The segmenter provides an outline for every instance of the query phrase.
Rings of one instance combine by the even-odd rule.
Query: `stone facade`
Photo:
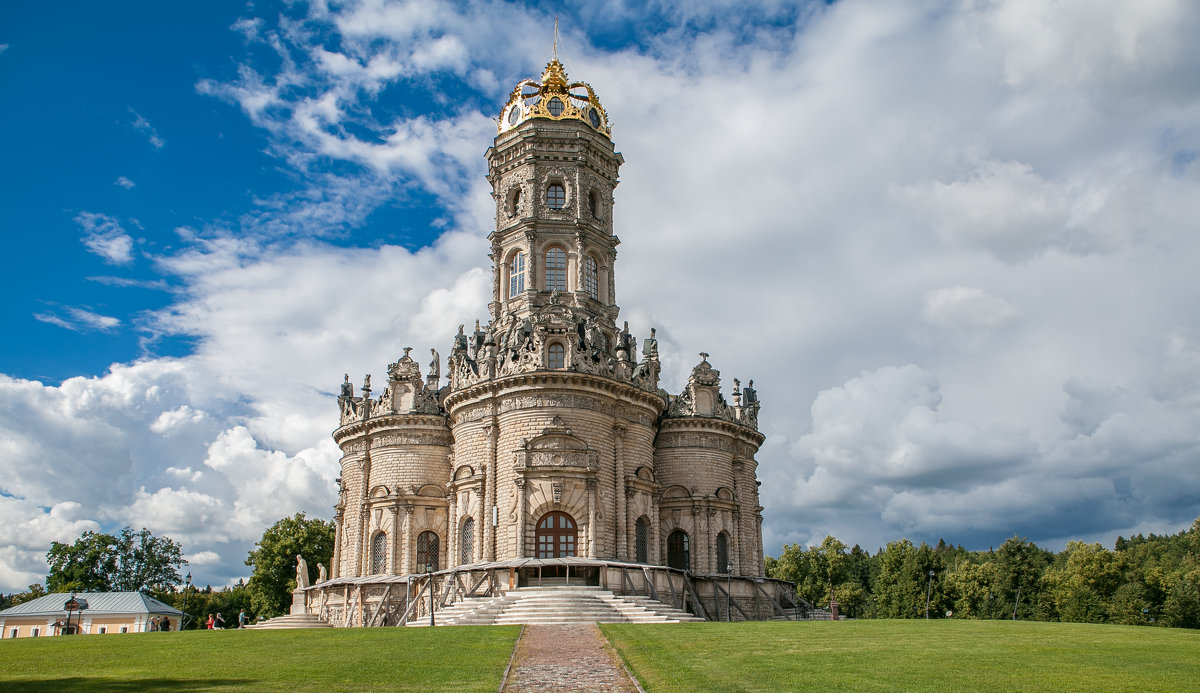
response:
[[[683,392],[674,396],[659,388],[659,353],[654,331],[639,343],[624,324],[618,328],[614,266],[619,239],[613,234],[611,214],[622,156],[614,150],[606,112],[588,85],[570,82],[556,58],[540,79],[519,83],[500,114],[498,135],[486,154],[496,207],[496,228],[489,236],[493,273],[489,320],[469,330],[461,325],[444,363],[435,349],[425,376],[408,350],[388,368],[388,380],[374,398],[369,375],[357,395],[347,376],[339,401],[341,421],[333,436],[343,453],[336,518],[336,545],[330,579],[415,573],[513,559],[571,556],[683,568],[699,575],[763,576],[761,521],[755,455],[764,439],[757,429],[758,399],[752,381],[745,389],[735,379],[731,405],[720,392],[720,376],[703,353]]]

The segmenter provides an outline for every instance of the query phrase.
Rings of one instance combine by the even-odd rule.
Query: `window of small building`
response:
[[[370,566],[371,574],[382,574],[386,572],[387,564],[387,535],[383,532],[377,532],[373,537],[371,543],[371,557]]]
[[[593,256],[589,255],[585,257],[584,266],[584,289],[588,296],[598,300],[598,264]]]
[[[649,563],[648,549],[649,545],[649,523],[645,517],[639,517],[636,522],[635,529],[635,540],[636,562],[641,563]]]
[[[120,629],[120,633],[128,633],[128,626],[121,626]]]
[[[34,637],[38,637],[40,634],[40,627],[33,627],[31,631],[31,636]]]
[[[729,558],[729,540],[727,532],[720,532],[716,539],[716,572],[721,573],[725,573],[730,572],[729,567],[730,562]]]
[[[19,632],[19,628],[12,628],[10,633],[10,637],[14,639],[18,637]]]
[[[424,531],[419,534],[417,538],[416,547],[417,570],[422,572],[425,571],[427,566],[432,565],[434,570],[439,570],[440,539],[436,533],[432,531]]]
[[[462,524],[460,544],[460,564],[469,564],[473,562],[473,557],[474,519],[469,517]]]
[[[99,626],[98,633],[101,634],[106,634],[107,630],[106,626]]]
[[[558,183],[552,183],[547,188],[546,194],[548,207],[556,210],[561,209],[565,206],[565,189],[563,185]]]
[[[511,259],[509,267],[509,297],[514,298],[525,291],[525,260],[523,251],[518,251]]]
[[[546,251],[545,258],[545,269],[546,283],[545,290],[566,292],[567,288],[567,262],[565,253],[561,248],[553,247]]]
[[[688,534],[682,530],[674,530],[668,537],[667,545],[668,561],[668,567],[684,570],[690,570],[690,542]]]

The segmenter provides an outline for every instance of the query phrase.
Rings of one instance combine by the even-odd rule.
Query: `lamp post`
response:
[[[929,618],[930,601],[931,595],[932,580],[935,574],[935,570],[930,569],[928,573],[929,576],[929,580],[927,592],[927,600],[925,612],[925,619],[928,620]]]
[[[434,593],[433,576],[434,566],[432,562],[428,562],[426,566],[428,577],[428,583],[430,595],[430,625],[431,627],[435,625],[434,607]]]
[[[727,622],[731,622],[731,576],[733,567],[731,562],[726,565],[727,581],[727,588],[726,595],[727,599],[726,610]]]
[[[192,572],[188,570],[187,575],[184,579],[184,613],[179,618],[179,631],[182,633],[187,625],[187,591],[192,589]]]

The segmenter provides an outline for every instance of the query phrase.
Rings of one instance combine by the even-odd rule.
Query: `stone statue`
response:
[[[341,386],[340,397],[353,397],[353,387],[349,380],[349,376],[347,372],[344,376],[344,381]]]
[[[296,556],[297,563],[296,572],[296,581],[297,585],[296,589],[304,589],[309,587],[309,576],[306,562],[299,553]]]
[[[467,347],[467,339],[464,333],[464,324],[459,324],[458,333],[454,339],[454,349],[459,350],[466,351]]]
[[[658,350],[655,327],[650,329],[650,337],[646,338],[643,343],[643,353],[646,358],[658,358]]]
[[[758,402],[757,395],[753,385],[754,381],[751,379],[743,390],[742,392],[744,400],[747,405]]]
[[[323,583],[327,581],[327,573],[326,568],[323,563],[318,563],[318,575],[317,582],[318,584]]]
[[[366,374],[364,378],[364,383],[362,388],[364,392],[369,392],[371,388],[370,386],[371,378],[371,374]]]
[[[436,349],[431,348],[431,352],[433,359],[429,365],[429,377],[435,383],[439,381],[441,376],[440,355]]]

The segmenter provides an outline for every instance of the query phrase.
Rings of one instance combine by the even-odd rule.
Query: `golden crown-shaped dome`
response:
[[[523,122],[536,118],[555,120],[575,120],[582,121],[601,134],[611,138],[611,131],[606,112],[590,86],[584,82],[570,82],[561,62],[556,57],[547,65],[540,82],[533,80],[523,80],[515,86],[501,112],[497,130],[502,133],[515,128]]]

